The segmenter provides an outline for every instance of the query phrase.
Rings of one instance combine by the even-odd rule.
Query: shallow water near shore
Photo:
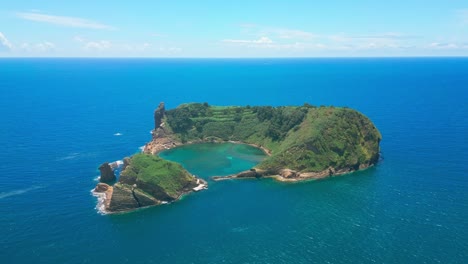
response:
[[[223,143],[202,143],[200,144],[195,144],[187,145],[164,151],[158,155],[162,158],[180,163],[191,173],[208,181],[212,176],[224,176],[251,169],[263,159],[267,156],[265,154],[261,149],[245,144]]]
[[[0,263],[159,263],[410,263],[465,263],[468,258],[468,162],[468,73],[468,59],[453,58],[409,59],[312,59],[186,60],[0,59],[0,147]],[[284,183],[266,179],[211,181],[208,190],[189,194],[173,204],[158,206],[119,215],[99,215],[95,208],[97,199],[89,193],[96,184],[97,168],[102,162],[119,160],[140,151],[138,147],[150,141],[154,110],[164,100],[168,109],[187,102],[207,102],[213,105],[300,105],[304,104],[346,106],[356,109],[369,117],[383,134],[381,148],[384,159],[376,166],[364,171],[325,180],[294,183]],[[216,166],[207,174],[192,168],[199,176],[217,174]],[[220,170],[226,160],[216,162]]]

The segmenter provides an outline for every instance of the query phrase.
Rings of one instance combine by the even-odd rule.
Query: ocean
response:
[[[0,212],[0,263],[370,263],[467,263],[468,250],[468,58],[379,58],[331,59],[0,59],[0,66]],[[300,105],[304,104],[346,106],[356,109],[370,118],[384,136],[381,145],[383,160],[376,166],[364,171],[325,180],[296,183],[280,183],[270,179],[210,182],[209,190],[188,195],[178,202],[119,215],[102,215],[96,209],[97,200],[90,192],[97,182],[98,167],[102,162],[118,160],[137,152],[151,137],[154,110],[162,100],[171,109],[184,102],[207,102],[212,105]],[[205,176],[206,168],[193,164],[192,169]]]

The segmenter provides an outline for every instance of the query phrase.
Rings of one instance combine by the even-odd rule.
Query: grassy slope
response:
[[[353,167],[357,167],[361,164],[374,163],[378,157],[381,135],[369,119],[357,111],[346,108],[304,106],[300,107],[219,107],[202,104],[195,103],[182,105],[175,109],[167,111],[166,123],[168,123],[170,128],[181,141],[216,139],[227,140],[235,140],[264,146],[273,151],[271,156],[257,166],[260,168],[277,170],[287,168],[303,171],[321,171],[331,166],[337,169]]]
[[[121,182],[129,184],[136,183],[139,188],[147,184],[150,186],[157,186],[170,196],[175,198],[188,186],[194,182],[195,180],[182,166],[174,162],[165,160],[157,156],[140,153],[131,157],[130,163],[121,174]],[[142,190],[151,194],[151,191],[143,188]]]
[[[331,166],[337,169],[353,167],[359,168],[359,164],[374,163],[378,157],[379,149],[379,143],[381,136],[379,132],[368,118],[353,110],[344,108],[316,108],[309,111],[305,120],[297,130],[292,130],[281,144],[278,150],[268,159],[258,166],[264,168],[290,168],[302,171],[321,171],[326,169]]]

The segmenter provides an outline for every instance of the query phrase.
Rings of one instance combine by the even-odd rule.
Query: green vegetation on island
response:
[[[199,179],[196,178],[186,171],[180,164],[166,160],[154,155],[139,153],[126,160],[126,163],[120,175],[119,181],[114,185],[107,211],[114,212],[126,211],[148,206],[160,204],[166,202],[171,202],[176,200],[182,195],[191,191],[201,183]]]
[[[94,192],[104,196],[102,204],[107,212],[121,212],[178,200],[183,194],[193,191],[198,191],[206,187],[206,182],[191,175],[180,164],[165,160],[155,155],[160,151],[189,143],[233,141],[254,145],[262,148],[271,154],[251,170],[225,177],[214,177],[218,179],[272,176],[280,180],[296,181],[306,179],[317,179],[346,173],[369,167],[379,160],[379,146],[381,135],[375,126],[366,116],[350,108],[326,107],[316,107],[311,105],[274,107],[270,106],[229,106],[225,107],[211,106],[207,103],[196,103],[184,104],[174,109],[166,111],[162,102],[154,113],[155,128],[152,132],[153,140],[145,145],[144,152],[125,159],[119,181],[113,186],[109,186],[103,177],[103,183],[99,183]],[[112,179],[114,164],[105,163],[101,168],[102,176],[107,173]]]
[[[163,119],[166,123],[164,129],[177,140],[183,143],[190,142],[217,140],[225,141],[230,140],[253,144],[264,147],[270,150],[272,155],[259,164],[256,168],[273,171],[278,171],[286,168],[301,172],[319,172],[332,168],[337,171],[342,170],[355,170],[369,166],[377,162],[379,155],[379,143],[382,135],[367,117],[356,111],[348,108],[328,107],[317,107],[306,104],[302,106],[283,106],[279,107],[263,106],[227,107],[211,106],[206,103],[193,103],[181,105],[175,109],[167,110]]]
[[[130,158],[129,163],[125,168],[120,175],[119,183],[131,185],[136,184],[138,188],[156,198],[159,200],[168,201],[175,200],[183,193],[196,186],[196,178],[189,173],[179,164],[171,161],[165,160],[157,156],[139,153],[134,155]]]

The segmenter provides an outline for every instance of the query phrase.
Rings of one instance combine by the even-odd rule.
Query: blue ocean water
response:
[[[465,263],[468,258],[468,67],[468,59],[457,58],[377,59],[255,59],[250,60],[154,59],[0,59],[0,210],[0,263],[352,263]],[[150,139],[154,108],[163,100],[169,109],[185,102],[208,102],[214,105],[300,105],[306,102],[317,105],[349,106],[360,111],[372,119],[383,135],[382,147],[383,161],[376,167],[350,175],[321,181],[288,184],[267,180],[223,181],[211,184],[209,190],[187,196],[179,202],[121,215],[99,215],[95,209],[96,199],[89,193],[96,183],[98,165],[104,161],[114,161],[134,153]]]

